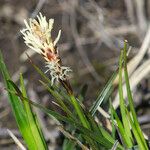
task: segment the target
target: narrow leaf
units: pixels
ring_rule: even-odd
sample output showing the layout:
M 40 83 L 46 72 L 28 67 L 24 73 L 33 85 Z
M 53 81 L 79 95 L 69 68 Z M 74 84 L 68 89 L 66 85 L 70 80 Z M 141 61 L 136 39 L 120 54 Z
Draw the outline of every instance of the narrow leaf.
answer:
M 37 148 L 33 140 L 32 140 L 33 138 L 31 134 L 31 132 L 29 128 L 27 120 L 27 116 L 22 103 L 17 96 L 9 92 L 8 91 L 9 101 L 14 115 L 20 131 L 29 149 L 30 150 L 37 150 Z M 13 87 L 8 80 L 10 80 L 10 76 L 3 60 L 3 58 L 1 52 L 0 53 L 0 69 L 2 73 L 5 84 L 5 86 L 6 86 L 8 90 L 15 92 L 14 88 Z
M 35 113 L 34 115 L 31 109 L 31 107 L 29 103 L 30 102 L 24 101 L 23 102 L 24 106 L 27 116 L 27 120 L 29 127 L 31 131 L 32 137 L 33 137 L 32 139 L 36 145 L 38 149 L 39 149 L 43 150 L 48 149 L 48 148 L 44 139 L 44 137 L 40 128 L 38 127 L 40 126 L 38 122 L 38 121 L 35 120 Z M 27 97 L 27 95 L 25 87 L 23 77 L 21 73 L 20 75 L 20 86 L 21 84 L 22 93 L 23 97 Z
M 135 112 L 133 99 L 130 86 L 128 73 L 127 68 L 127 58 L 126 54 L 127 48 L 127 43 L 125 40 L 124 47 L 124 68 L 125 80 L 127 92 L 128 102 L 129 100 L 129 105 L 133 118 L 136 128 L 137 132 L 138 130 L 139 137 L 140 137 L 142 142 L 145 147 L 145 150 L 148 150 L 148 147 L 145 140 L 141 129 L 137 118 L 136 112 Z
M 104 100 L 109 98 L 112 92 L 113 81 L 114 81 L 117 75 L 117 71 L 116 70 L 109 80 L 108 83 L 107 83 L 102 91 L 102 93 L 101 91 L 97 98 L 95 102 L 90 109 L 90 111 L 93 117 L 96 112 L 98 108 Z
M 122 69 L 123 55 L 123 51 L 121 51 L 121 53 L 119 61 L 119 93 L 120 105 L 121 115 L 123 123 L 123 125 L 127 134 L 126 139 L 128 141 L 127 144 L 128 142 L 127 147 L 130 148 L 133 146 L 132 140 L 133 141 L 132 135 L 130 130 L 130 126 L 129 122 L 128 117 L 126 114 L 125 107 L 126 109 L 125 101 L 123 95 L 123 90 L 122 85 L 123 87 L 122 80 Z

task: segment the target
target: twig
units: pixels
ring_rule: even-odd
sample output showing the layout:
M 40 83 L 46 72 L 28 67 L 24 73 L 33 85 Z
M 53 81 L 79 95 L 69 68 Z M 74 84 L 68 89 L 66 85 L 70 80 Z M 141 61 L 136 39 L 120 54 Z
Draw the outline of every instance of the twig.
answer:
M 105 110 L 100 107 L 98 107 L 98 110 L 102 115 L 103 116 L 107 119 L 111 118 L 110 117 L 110 116 Z
M 7 131 L 16 144 L 21 150 L 26 150 L 26 149 L 22 144 L 12 132 L 8 129 L 7 130 Z
M 9 136 L 9 135 L 6 128 L 1 128 L 0 131 L 0 138 L 8 138 Z M 17 131 L 19 130 L 11 130 L 15 136 L 19 137 L 20 139 L 21 137 L 21 136 L 19 132 Z
M 116 150 L 119 144 L 118 140 L 116 140 L 112 148 L 110 149 L 112 150 Z

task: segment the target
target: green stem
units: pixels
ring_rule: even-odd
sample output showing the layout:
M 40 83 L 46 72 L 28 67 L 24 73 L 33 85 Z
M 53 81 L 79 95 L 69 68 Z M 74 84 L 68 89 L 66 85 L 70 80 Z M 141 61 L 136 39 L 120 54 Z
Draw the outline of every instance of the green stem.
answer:
M 68 80 L 63 81 L 65 80 L 60 80 L 60 82 L 62 85 L 66 90 L 70 98 L 71 102 L 74 107 L 77 114 L 78 115 L 81 122 L 84 127 L 90 129 L 90 125 L 85 115 L 84 114 L 84 113 L 81 106 L 80 105 L 76 99 L 73 93 L 72 87 L 71 86 Z

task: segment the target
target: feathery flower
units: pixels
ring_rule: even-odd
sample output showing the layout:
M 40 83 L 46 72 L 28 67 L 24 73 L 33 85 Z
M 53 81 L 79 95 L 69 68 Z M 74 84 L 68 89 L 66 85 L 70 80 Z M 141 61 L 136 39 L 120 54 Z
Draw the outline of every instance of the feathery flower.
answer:
M 61 65 L 61 61 L 58 52 L 57 47 L 56 45 L 59 40 L 61 34 L 61 30 L 59 30 L 58 34 L 54 42 L 51 36 L 51 32 L 53 27 L 54 21 L 54 19 L 49 19 L 48 23 L 45 17 L 40 12 L 38 16 L 37 14 L 37 20 L 35 19 L 30 18 L 28 23 L 26 20 L 24 21 L 26 28 L 20 31 L 23 35 L 23 39 L 25 40 L 25 44 L 30 48 L 43 56 L 46 61 L 46 67 L 48 68 L 46 72 L 50 71 L 52 85 L 56 79 L 56 81 L 62 80 L 66 80 L 69 75 L 69 72 L 71 72 L 71 68 L 67 67 Z

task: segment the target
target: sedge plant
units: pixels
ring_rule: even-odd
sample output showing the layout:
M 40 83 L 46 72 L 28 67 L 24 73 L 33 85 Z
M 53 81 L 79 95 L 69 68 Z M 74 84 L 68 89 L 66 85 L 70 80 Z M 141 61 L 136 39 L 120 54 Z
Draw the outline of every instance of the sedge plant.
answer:
M 121 52 L 119 63 L 119 68 L 114 73 L 104 88 L 99 94 L 92 106 L 88 109 L 84 106 L 82 102 L 84 99 L 86 88 L 84 85 L 79 97 L 75 96 L 73 89 L 69 81 L 70 72 L 73 71 L 68 67 L 64 66 L 59 54 L 57 46 L 58 41 L 61 35 L 61 29 L 59 32 L 55 40 L 52 39 L 51 33 L 54 21 L 53 19 L 46 20 L 46 17 L 39 13 L 37 20 L 30 18 L 29 21 L 24 20 L 26 28 L 20 31 L 22 32 L 24 41 L 27 46 L 41 55 L 45 61 L 46 67 L 48 68 L 46 72 L 50 73 L 50 78 L 46 76 L 37 65 L 36 66 L 28 55 L 28 57 L 31 64 L 41 77 L 40 83 L 55 99 L 55 103 L 64 113 L 62 114 L 51 109 L 46 108 L 41 104 L 33 102 L 27 95 L 23 77 L 24 76 L 20 75 L 20 88 L 12 81 L 4 62 L 2 55 L 0 53 L 0 67 L 8 94 L 10 103 L 21 134 L 25 142 L 26 146 L 29 150 L 48 150 L 48 145 L 46 142 L 35 113 L 31 107 L 37 107 L 53 119 L 57 120 L 56 123 L 61 132 L 66 136 L 62 148 L 64 150 L 75 150 L 79 149 L 90 150 L 110 150 L 108 149 L 117 150 L 131 149 L 136 146 L 140 150 L 148 150 L 148 145 L 143 135 L 143 133 L 138 122 L 133 102 L 132 94 L 130 88 L 129 79 L 127 69 L 127 58 L 126 54 L 127 48 L 127 43 L 124 44 L 124 48 Z M 102 123 L 95 120 L 98 108 L 105 101 L 109 101 L 113 90 L 113 81 L 119 72 L 119 98 L 120 102 L 121 118 L 119 118 L 110 101 L 110 118 L 108 118 L 113 130 L 109 131 L 102 125 Z M 125 81 L 128 98 L 128 103 L 126 103 L 123 94 L 122 83 L 123 85 L 122 77 L 123 71 L 125 76 Z M 55 82 L 59 82 L 60 86 L 56 86 Z M 119 138 L 115 135 L 119 133 Z M 66 123 L 65 127 L 63 123 Z

